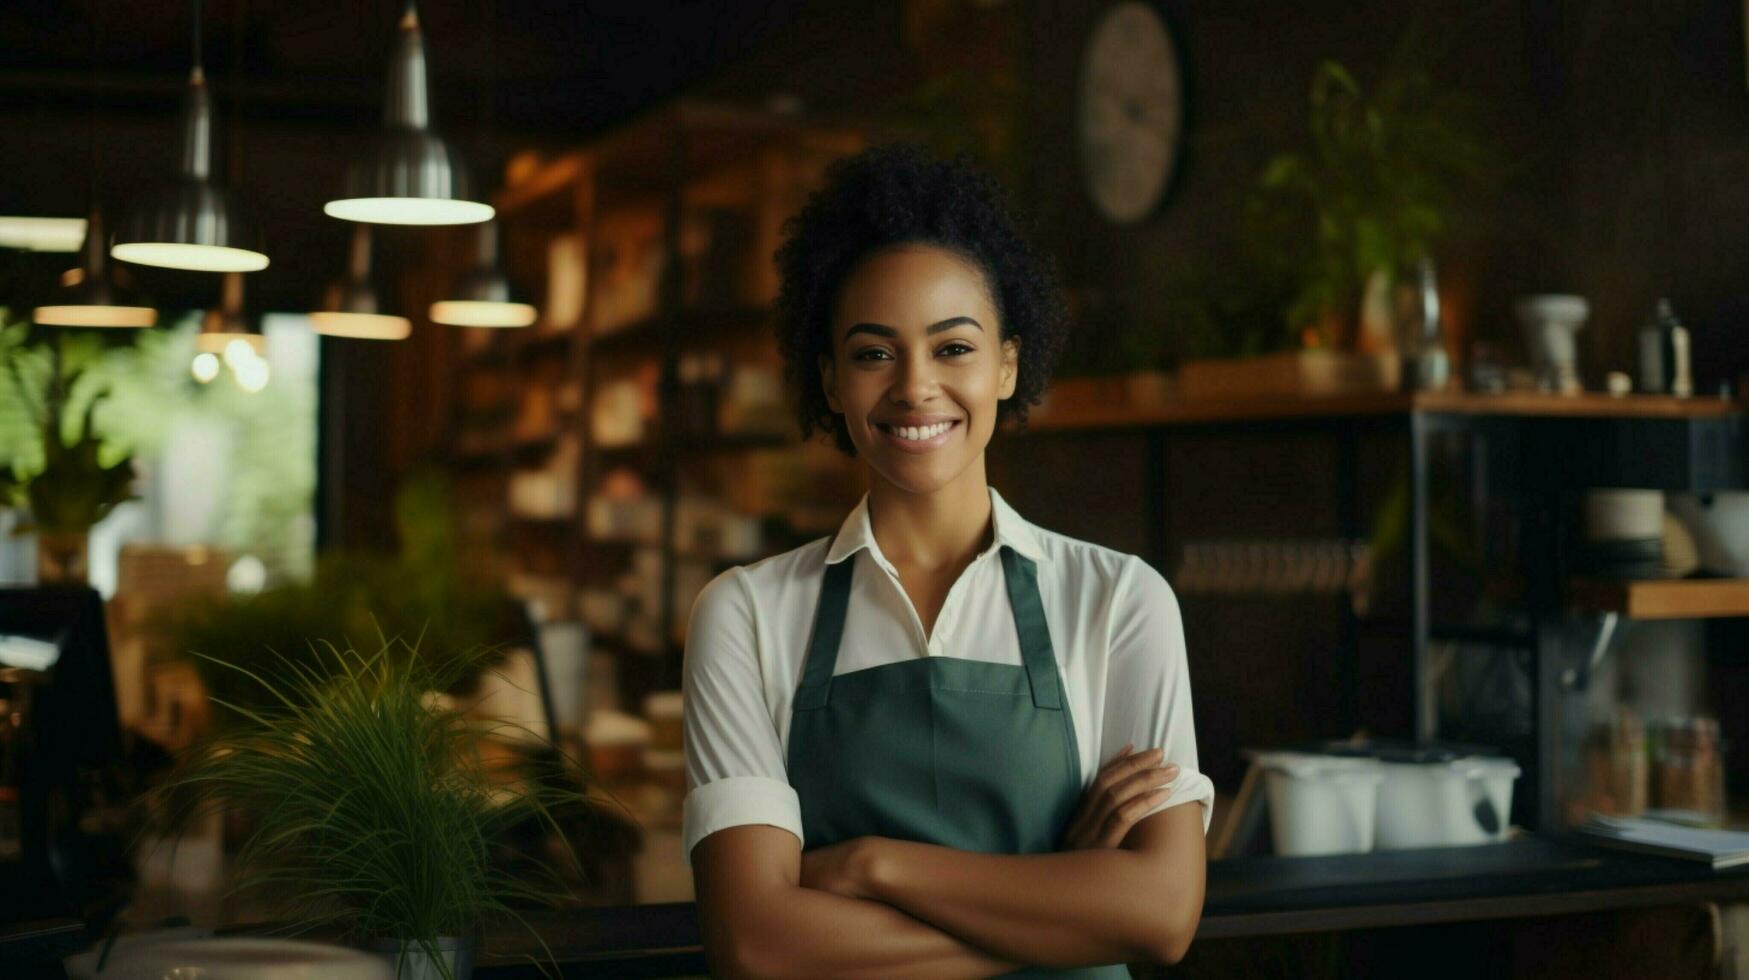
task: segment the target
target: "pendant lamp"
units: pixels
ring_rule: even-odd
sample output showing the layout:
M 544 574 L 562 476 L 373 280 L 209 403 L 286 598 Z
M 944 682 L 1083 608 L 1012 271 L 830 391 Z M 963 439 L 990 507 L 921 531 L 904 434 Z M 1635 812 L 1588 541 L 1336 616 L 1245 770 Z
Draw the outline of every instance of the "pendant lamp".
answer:
M 227 273 L 223 278 L 220 305 L 206 311 L 195 339 L 196 356 L 191 367 L 196 379 L 204 383 L 213 380 L 225 366 L 230 369 L 239 387 L 249 393 L 259 392 L 268 384 L 270 369 L 265 357 L 266 341 L 259 328 L 251 325 L 244 309 L 243 292 L 243 277 L 241 273 Z
M 467 167 L 457 149 L 430 130 L 429 92 L 422 34 L 415 6 L 409 2 L 401 19 L 390 60 L 383 129 L 376 136 L 368 152 L 349 168 L 342 197 L 325 203 L 324 212 L 332 217 L 359 222 L 416 225 L 451 225 L 489 221 L 495 210 L 488 204 L 473 199 Z
M 535 322 L 537 315 L 535 307 L 515 296 L 499 262 L 499 231 L 496 221 L 479 225 L 477 234 L 475 264 L 448 298 L 432 304 L 428 315 L 435 322 L 457 326 L 506 328 L 526 327 Z
M 81 266 L 70 271 L 56 302 L 34 309 L 34 319 L 37 324 L 71 327 L 126 328 L 146 328 L 156 325 L 157 315 L 155 308 L 128 303 L 117 288 L 106 259 L 103 223 L 99 209 L 94 206 L 87 220 Z
M 252 355 L 258 357 L 264 355 L 266 349 L 265 338 L 259 329 L 250 325 L 244 311 L 243 292 L 243 278 L 241 273 L 228 273 L 223 276 L 221 300 L 218 306 L 208 309 L 204 314 L 199 332 L 195 338 L 196 351 L 221 355 L 228 364 L 234 364 Z
M 343 278 L 330 285 L 321 310 L 310 314 L 312 328 L 317 334 L 358 339 L 385 340 L 401 340 L 410 335 L 411 325 L 407 318 L 383 313 L 371 276 L 371 242 L 369 224 L 355 224 L 347 272 Z
M 152 193 L 121 227 L 110 253 L 114 258 L 138 264 L 196 271 L 229 272 L 254 272 L 268 266 L 269 259 L 260 249 L 257 234 L 241 215 L 227 192 L 211 179 L 212 108 L 201 61 L 201 2 L 194 0 L 193 61 L 184 105 L 181 165 L 177 181 Z

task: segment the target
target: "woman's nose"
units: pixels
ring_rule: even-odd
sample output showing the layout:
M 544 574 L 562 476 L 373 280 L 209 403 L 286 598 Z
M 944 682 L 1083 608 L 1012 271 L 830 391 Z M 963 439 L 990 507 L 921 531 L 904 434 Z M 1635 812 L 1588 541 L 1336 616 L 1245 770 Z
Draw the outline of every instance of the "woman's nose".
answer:
M 934 362 L 925 354 L 901 358 L 897 368 L 897 374 L 889 394 L 894 400 L 907 405 L 915 405 L 928 400 L 937 392 Z

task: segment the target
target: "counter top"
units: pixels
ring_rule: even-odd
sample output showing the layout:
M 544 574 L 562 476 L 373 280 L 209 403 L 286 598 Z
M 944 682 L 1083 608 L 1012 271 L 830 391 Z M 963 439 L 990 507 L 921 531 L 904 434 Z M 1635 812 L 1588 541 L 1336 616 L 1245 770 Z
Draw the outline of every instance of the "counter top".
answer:
M 1749 900 L 1749 867 L 1715 871 L 1704 864 L 1608 850 L 1573 839 L 1532 836 L 1495 845 L 1312 858 L 1240 857 L 1210 864 L 1208 893 L 1199 937 L 1215 938 L 1554 914 L 1715 900 Z
M 1679 398 L 1660 395 L 1633 395 L 1618 397 L 1596 393 L 1568 396 L 1531 392 L 1487 394 L 1451 392 L 1379 393 L 1292 397 L 1270 396 L 1202 399 L 1172 398 L 1144 405 L 1125 404 L 1117 400 L 1096 403 L 1041 406 L 1025 426 L 1032 431 L 1140 428 L 1192 424 L 1418 414 L 1598 419 L 1723 419 L 1743 412 L 1743 406 L 1734 400 L 1712 397 Z
M 1211 863 L 1199 940 L 1560 914 L 1724 900 L 1749 901 L 1749 867 L 1716 872 L 1701 864 L 1601 849 L 1575 840 L 1535 836 L 1494 845 L 1310 858 L 1241 857 Z M 695 907 L 691 902 L 541 914 L 529 920 L 566 970 L 624 976 L 678 976 L 705 972 Z M 539 974 L 527 959 L 538 949 L 529 935 L 506 932 L 488 939 L 478 975 L 486 979 Z

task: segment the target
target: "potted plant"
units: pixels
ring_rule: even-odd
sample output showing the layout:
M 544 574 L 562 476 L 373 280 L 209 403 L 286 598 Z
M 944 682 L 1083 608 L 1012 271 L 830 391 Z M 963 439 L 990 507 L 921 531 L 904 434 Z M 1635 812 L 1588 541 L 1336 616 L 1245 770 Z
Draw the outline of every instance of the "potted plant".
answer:
M 17 427 L 33 434 L 11 433 L 21 444 L 0 469 L 0 504 L 21 508 L 26 516 L 13 533 L 37 535 L 38 579 L 41 584 L 82 584 L 86 581 L 89 532 L 117 505 L 134 497 L 132 455 L 114 452 L 97 433 L 93 417 L 108 391 L 100 390 L 87 397 L 72 433 L 65 424 L 73 403 L 72 394 L 83 373 L 81 368 L 65 369 L 59 335 L 50 337 L 45 352 L 20 343 L 7 343 L 4 349 L 4 367 L 18 407 L 27 418 Z M 23 327 L 12 327 L 8 333 L 22 335 Z M 29 453 L 29 442 L 36 442 L 35 453 Z M 39 459 L 27 462 L 29 454 Z
M 366 655 L 330 644 L 313 644 L 307 660 L 283 659 L 276 677 L 232 666 L 272 696 L 268 707 L 227 706 L 243 720 L 186 756 L 157 799 L 173 830 L 219 807 L 245 810 L 251 826 L 237 856 L 237 885 L 282 906 L 296 930 L 335 928 L 392 958 L 401 977 L 463 979 L 470 973 L 478 929 L 493 918 L 521 921 L 517 907 L 558 902 L 571 894 L 564 876 L 539 856 L 506 851 L 517 830 L 534 823 L 559 845 L 566 871 L 582 871 L 558 818 L 586 802 L 581 789 L 549 771 L 518 779 L 483 763 L 479 742 L 494 726 L 472 722 L 438 693 L 477 664 L 478 654 L 433 659 L 396 640 Z
M 1414 44 L 1403 44 L 1369 91 L 1343 64 L 1326 59 L 1315 72 L 1309 92 L 1309 147 L 1275 156 L 1261 174 L 1259 207 L 1276 212 L 1281 242 L 1299 267 L 1299 289 L 1287 311 L 1289 326 L 1306 331 L 1307 345 L 1364 351 L 1390 350 L 1395 346 L 1392 311 L 1396 281 L 1429 253 L 1448 229 L 1448 217 L 1458 189 L 1483 167 L 1483 146 L 1470 129 L 1461 97 L 1449 88 L 1436 86 L 1419 66 Z
M 1180 386 L 1185 397 L 1334 394 L 1397 389 L 1400 367 L 1396 354 L 1400 308 L 1407 306 L 1408 276 L 1445 236 L 1459 190 L 1484 172 L 1489 157 L 1471 128 L 1464 98 L 1448 86 L 1436 86 L 1421 66 L 1428 57 L 1413 32 L 1399 46 L 1370 89 L 1342 64 L 1326 59 L 1315 72 L 1309 92 L 1309 145 L 1269 160 L 1247 205 L 1232 273 L 1187 279 L 1174 313 L 1192 355 L 1180 363 Z M 1267 304 L 1267 324 L 1255 315 Z

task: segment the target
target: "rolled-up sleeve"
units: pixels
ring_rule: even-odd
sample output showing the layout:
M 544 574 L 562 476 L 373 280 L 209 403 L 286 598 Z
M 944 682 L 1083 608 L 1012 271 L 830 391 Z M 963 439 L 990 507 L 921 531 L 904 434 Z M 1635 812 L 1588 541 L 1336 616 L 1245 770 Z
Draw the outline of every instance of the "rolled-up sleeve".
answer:
M 1101 765 L 1112 760 L 1127 742 L 1140 751 L 1164 747 L 1164 761 L 1181 767 L 1172 792 L 1143 817 L 1180 804 L 1201 802 L 1205 834 L 1212 816 L 1214 789 L 1211 781 L 1200 772 L 1195 737 L 1190 682 L 1182 621 L 1176 597 L 1163 577 L 1144 560 L 1131 556 L 1114 591 L 1109 634 L 1109 659 L 1100 752 Z
M 719 830 L 738 825 L 767 824 L 791 831 L 800 841 L 803 836 L 799 800 L 788 780 L 780 739 L 763 692 L 753 603 L 739 569 L 732 569 L 716 577 L 696 598 L 690 618 L 683 663 L 684 746 L 687 790 L 683 811 L 683 843 L 688 861 L 697 842 Z

